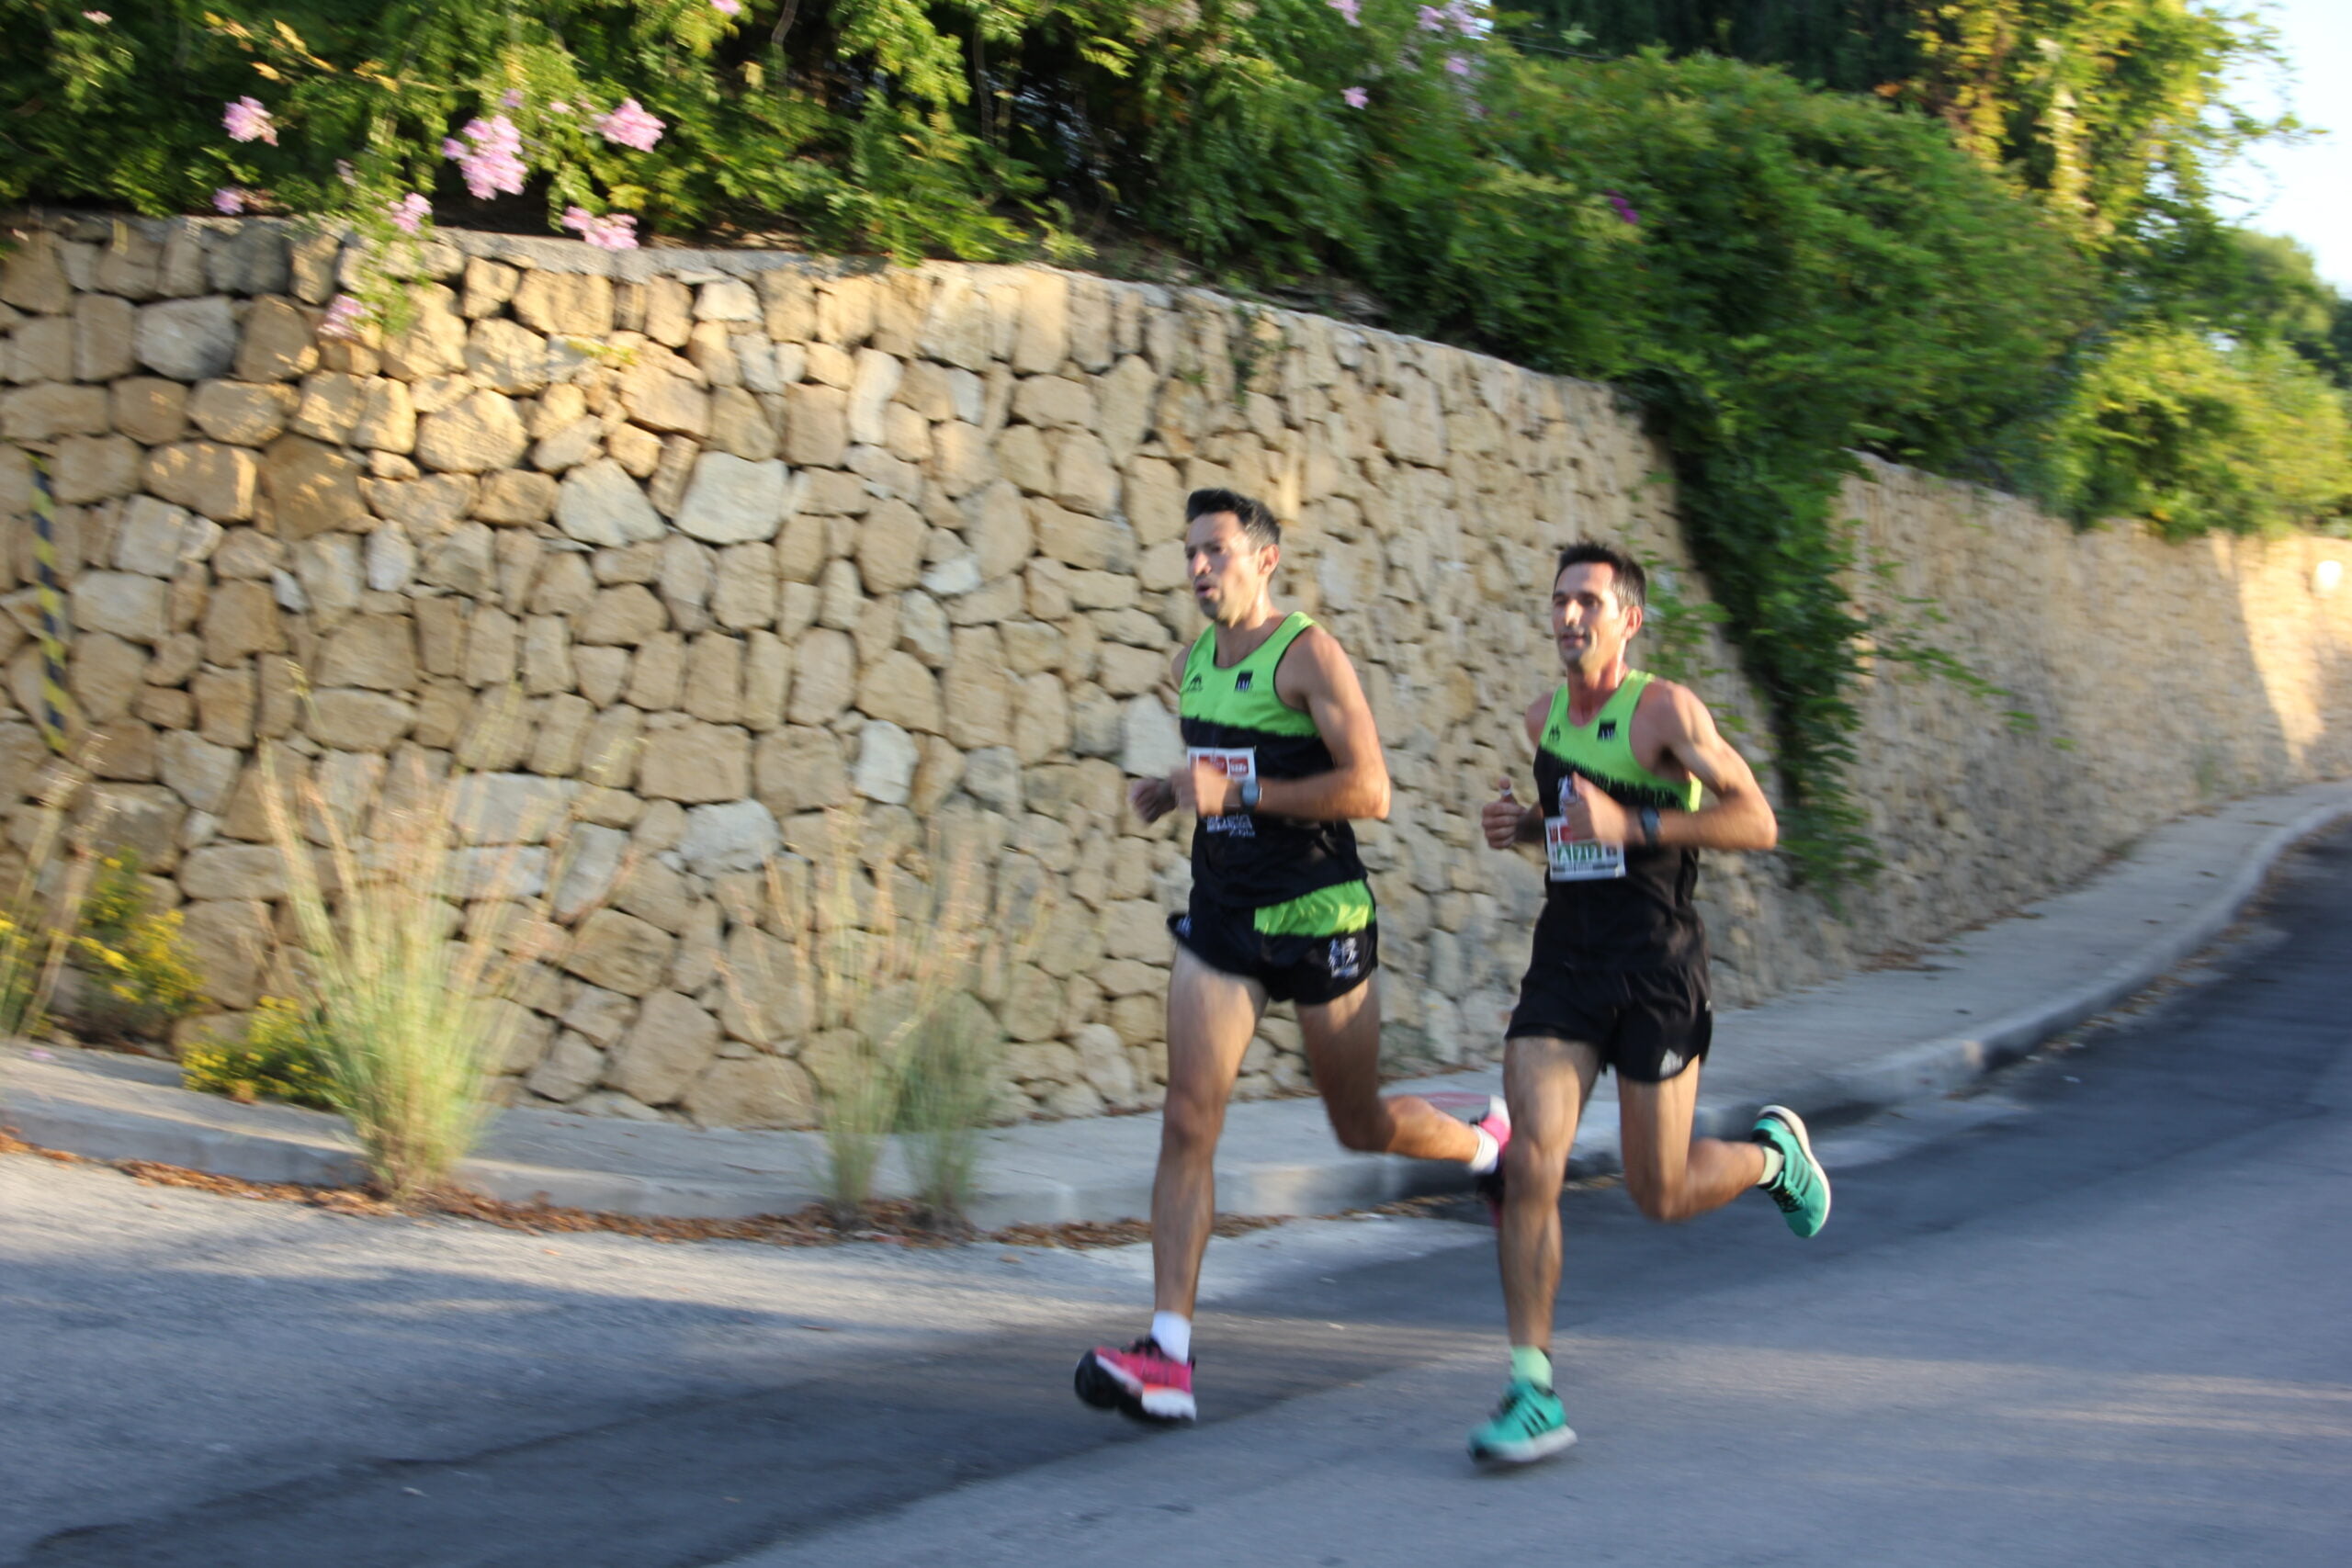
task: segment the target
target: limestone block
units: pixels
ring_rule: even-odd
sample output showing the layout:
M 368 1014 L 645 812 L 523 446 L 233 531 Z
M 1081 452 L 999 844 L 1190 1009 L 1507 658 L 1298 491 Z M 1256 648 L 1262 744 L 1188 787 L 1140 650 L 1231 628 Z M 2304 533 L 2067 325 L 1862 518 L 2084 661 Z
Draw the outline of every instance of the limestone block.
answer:
M 550 473 L 561 473 L 591 460 L 601 447 L 603 435 L 601 421 L 592 416 L 583 415 L 537 439 L 531 451 L 530 461 L 535 468 Z
M 382 368 L 387 375 L 412 383 L 462 369 L 468 332 L 467 322 L 456 308 L 456 295 L 447 288 L 435 284 L 414 291 L 413 298 L 413 313 L 407 328 L 387 339 L 382 349 Z
M 847 393 L 836 388 L 807 384 L 793 386 L 786 394 L 785 457 L 797 467 L 840 468 L 846 457 L 850 440 L 847 414 Z
M 285 865 L 276 845 L 254 844 L 221 844 L 188 850 L 179 865 L 177 879 L 183 892 L 192 900 L 272 900 L 284 897 L 287 890 Z M 321 863 L 322 875 L 328 869 Z
M 681 705 L 693 716 L 715 723 L 732 724 L 741 722 L 743 644 L 738 638 L 718 632 L 705 632 L 695 638 L 687 652 Z
M 989 808 L 1016 818 L 1023 812 L 1021 759 L 1012 748 L 992 747 L 975 750 L 965 757 L 961 783 L 966 791 Z
M 496 314 L 511 301 L 525 274 L 517 268 L 480 257 L 469 258 L 462 277 L 463 290 L 461 314 L 469 321 Z
M 857 351 L 846 409 L 848 436 L 853 443 L 881 445 L 886 438 L 885 411 L 898 391 L 904 372 L 899 359 L 869 347 Z
M 92 632 L 76 637 L 68 666 L 68 689 L 81 716 L 92 724 L 106 725 L 124 716 L 141 687 L 149 656 L 146 649 L 107 633 Z M 28 712 L 38 699 L 24 687 L 12 685 Z M 28 647 L 24 652 L 31 670 L 39 670 L 39 651 Z
M 676 1100 L 695 1078 L 717 1055 L 720 1036 L 717 1021 L 691 999 L 665 988 L 647 995 L 634 1023 L 615 1055 L 607 1080 L 616 1088 L 647 1104 L 665 1104 Z
M 549 695 L 540 708 L 527 763 L 528 771 L 549 777 L 567 777 L 578 773 L 594 711 L 586 698 L 569 692 L 556 692 Z M 530 644 L 526 633 L 526 671 L 531 664 Z
M 65 505 L 83 505 L 129 495 L 141 483 L 143 452 L 136 443 L 122 435 L 67 436 L 58 442 L 51 470 L 53 497 Z
M 221 1007 L 238 1011 L 254 1007 L 259 998 L 266 956 L 275 945 L 266 903 L 246 900 L 209 900 L 188 903 L 182 908 L 181 942 L 204 984 L 206 994 Z
M 781 830 L 771 810 L 755 798 L 693 807 L 686 812 L 686 829 L 677 852 L 693 873 L 702 877 L 716 877 L 729 872 L 754 871 L 781 847 Z
M 653 798 L 690 804 L 736 800 L 749 795 L 751 789 L 751 740 L 747 732 L 738 728 L 691 721 L 662 734 L 659 745 L 649 745 L 639 765 L 638 792 Z
M 405 480 L 361 479 L 360 491 L 377 515 L 401 525 L 413 539 L 429 539 L 442 534 L 469 513 L 479 483 L 471 474 L 443 474 Z
M 230 299 L 217 295 L 187 299 L 175 299 L 138 307 L 133 333 L 134 351 L 140 363 L 167 378 L 192 383 L 226 375 L 237 358 L 238 332 Z
M 996 579 L 1016 570 L 1031 554 L 1034 537 L 1026 507 L 1016 487 L 1000 479 L 965 500 L 964 537 L 972 548 L 984 579 Z
M 187 730 L 163 734 L 158 742 L 158 769 L 160 777 L 187 805 L 195 809 L 218 814 L 225 812 L 240 774 L 241 758 L 238 750 L 208 741 Z
M 610 706 L 596 715 L 582 746 L 579 774 L 594 784 L 613 791 L 630 788 L 639 770 L 642 747 L 642 716 L 633 706 Z
M 526 1076 L 525 1084 L 534 1095 L 560 1103 L 577 1100 L 600 1081 L 607 1066 L 605 1055 L 579 1033 L 567 1030 L 560 1032 L 543 1060 Z
M 930 669 L 943 669 L 952 651 L 952 632 L 944 608 L 925 592 L 910 591 L 900 597 L 897 628 L 899 646 L 914 654 Z
M 1046 430 L 1085 431 L 1094 429 L 1099 414 L 1089 385 L 1065 377 L 1040 375 L 1024 378 L 1015 385 L 1012 412 L 1029 424 Z
M 19 388 L 0 396 L 0 435 L 13 441 L 48 441 L 73 434 L 102 434 L 107 432 L 109 410 L 107 389 L 59 383 L 45 383 Z
M 272 500 L 277 535 L 285 540 L 299 541 L 327 531 L 364 527 L 370 514 L 360 491 L 361 466 L 345 452 L 301 435 L 288 434 L 271 443 L 261 465 L 260 482 Z
M 753 629 L 749 636 L 744 661 L 742 722 L 755 733 L 764 733 L 783 725 L 791 676 L 791 648 L 768 630 Z
M 558 481 L 547 474 L 509 468 L 488 476 L 479 489 L 473 511 L 475 517 L 496 525 L 528 525 L 546 521 L 554 513 L 560 494 Z
M 231 666 L 252 654 L 277 651 L 284 647 L 277 603 L 267 584 L 247 581 L 232 581 L 218 584 L 210 595 L 202 623 L 206 661 L 218 666 Z
M 366 404 L 370 378 L 342 371 L 316 371 L 305 378 L 294 398 L 289 424 L 296 432 L 333 445 L 348 441 Z M 294 389 L 271 386 L 272 390 L 292 392 Z M 212 430 L 219 439 L 234 439 Z
M 927 529 L 920 514 L 904 502 L 891 501 L 876 506 L 867 515 L 858 534 L 856 562 L 860 581 L 866 592 L 877 594 L 896 592 L 914 586 L 921 581 Z
M 848 768 L 842 742 L 831 730 L 796 726 L 772 732 L 761 740 L 757 753 L 756 791 L 758 801 L 778 818 L 845 803 L 849 796 Z
M 590 461 L 571 470 L 560 482 L 555 514 L 559 527 L 569 536 L 593 546 L 612 547 L 662 538 L 666 526 L 637 481 L 618 462 L 610 457 Z
M 74 378 L 86 382 L 110 381 L 131 374 L 137 364 L 134 348 L 135 313 L 130 301 L 107 294 L 84 295 L 75 303 L 73 329 L 74 345 Z
M 795 725 L 825 725 L 840 715 L 849 705 L 854 680 L 854 651 L 850 637 L 839 631 L 827 628 L 808 631 L 800 640 L 795 650 L 793 684 L 788 713 Z
M 1023 763 L 1042 762 L 1070 745 L 1073 735 L 1072 720 L 1067 694 L 1060 679 L 1049 671 L 1019 678 L 1014 727 L 1014 747 Z
M 197 518 L 187 510 L 142 494 L 126 503 L 115 540 L 113 560 L 118 569 L 160 579 L 172 578 L 185 560 L 199 560 L 209 555 L 222 533 L 216 525 Z
M 425 551 L 419 579 L 467 597 L 487 597 L 495 586 L 495 544 L 489 526 L 470 522 L 455 525 Z
M 72 309 L 74 291 L 64 269 L 61 241 L 47 230 L 33 226 L 0 262 L 0 302 L 39 314 L 62 315 Z
M 993 451 L 986 434 L 976 425 L 951 420 L 937 426 L 933 433 L 932 472 L 944 493 L 952 499 L 962 499 L 973 491 L 996 480 L 999 473 Z
M 772 546 L 759 541 L 730 546 L 719 552 L 711 600 L 711 613 L 719 626 L 737 630 L 771 626 L 775 618 L 775 554 Z
M 530 445 L 520 417 L 509 397 L 484 389 L 419 422 L 414 455 L 424 467 L 447 472 L 478 474 L 516 466 Z
M 752 462 L 726 452 L 705 452 L 694 468 L 692 481 L 677 514 L 677 525 L 687 534 L 719 545 L 771 539 L 775 536 L 791 506 L 791 488 L 785 464 L 776 461 Z
M 993 626 L 959 626 L 954 636 L 954 651 L 943 681 L 946 737 L 963 750 L 1011 744 L 1012 693 L 998 637 Z
M 902 727 L 881 719 L 872 719 L 860 731 L 859 752 L 852 784 L 859 795 L 887 805 L 902 805 L 908 800 L 920 754 L 917 744 Z
M 762 312 L 759 301 L 750 285 L 739 279 L 724 278 L 703 284 L 695 298 L 694 319 L 704 321 L 747 322 L 759 320 Z
M 49 381 L 63 382 L 96 379 L 76 376 L 76 323 L 72 318 L 62 317 L 34 317 L 18 321 L 0 348 L 0 365 L 5 365 L 6 379 L 19 385 Z
M 273 296 L 255 300 L 244 317 L 235 364 L 236 378 L 249 382 L 280 382 L 297 379 L 317 367 L 320 355 L 311 318 L 293 300 Z
M 802 1130 L 819 1126 L 819 1092 L 815 1079 L 797 1061 L 763 1055 L 746 1058 L 714 1060 L 683 1096 L 683 1107 L 699 1126 Z
M 622 402 L 633 422 L 655 432 L 699 436 L 708 434 L 711 422 L 710 393 L 657 362 L 641 362 L 623 373 L 617 387 Z
M 322 744 L 348 751 L 383 752 L 408 732 L 416 716 L 413 705 L 385 694 L 356 689 L 339 688 L 319 690 L 311 696 L 306 732 Z
M 135 377 L 116 381 L 108 390 L 108 411 L 113 429 L 148 446 L 161 446 L 178 440 L 184 433 L 187 388 L 176 382 L 151 377 Z
M 1104 443 L 1092 434 L 1081 432 L 1062 435 L 1053 444 L 1054 460 L 1052 496 L 1063 505 L 1076 511 L 1107 518 L 1115 513 L 1119 497 L 1119 479 Z
M 906 652 L 892 650 L 867 667 L 859 682 L 856 701 L 857 709 L 873 718 L 926 733 L 938 733 L 944 727 L 938 682 L 920 660 Z
M 943 278 L 932 299 L 921 333 L 920 346 L 924 356 L 973 372 L 987 370 L 994 360 L 995 322 L 986 299 L 967 276 L 956 271 Z
M 85 629 L 109 632 L 132 641 L 153 645 L 165 634 L 165 584 L 153 577 L 130 572 L 90 570 L 82 572 L 72 586 L 70 602 L 74 626 Z
M 1119 707 L 1119 765 L 1122 772 L 1135 777 L 1167 777 L 1182 766 L 1186 753 L 1178 722 L 1157 696 L 1147 693 L 1132 696 Z
M 1041 432 L 1032 425 L 1017 425 L 1004 430 L 996 439 L 995 458 L 1000 470 L 1023 491 L 1040 495 L 1051 492 L 1053 486 L 1051 453 Z
M 1023 375 L 1055 371 L 1069 355 L 1070 281 L 1067 275 L 1037 268 L 1024 269 L 1020 285 L 1019 329 L 1012 357 L 1012 369 Z
M 198 733 L 212 743 L 236 750 L 251 746 L 254 739 L 254 726 L 257 699 L 251 667 L 231 670 L 203 669 L 191 677 L 190 689 L 198 711 Z
M 670 936 L 647 922 L 612 908 L 598 909 L 582 921 L 571 948 L 560 963 L 562 969 L 605 991 L 630 998 L 642 998 L 651 991 L 668 967 L 675 945 Z M 579 1026 L 568 1014 L 565 1021 Z
M 514 290 L 513 304 L 514 316 L 534 332 L 597 340 L 610 336 L 615 328 L 615 299 L 612 280 L 600 276 L 535 270 L 525 275 Z
M 675 632 L 664 631 L 643 639 L 633 657 L 626 698 L 633 706 L 650 713 L 666 712 L 678 706 L 683 689 L 685 658 L 684 639 Z
M 246 220 L 224 232 L 213 231 L 207 246 L 207 271 L 212 288 L 222 294 L 247 295 L 283 290 L 290 276 L 288 238 L 284 224 Z
M 1116 520 L 1068 511 L 1051 502 L 1037 500 L 1028 503 L 1038 553 L 1082 570 L 1123 571 L 1132 570 L 1136 557 L 1136 545 L 1132 532 Z

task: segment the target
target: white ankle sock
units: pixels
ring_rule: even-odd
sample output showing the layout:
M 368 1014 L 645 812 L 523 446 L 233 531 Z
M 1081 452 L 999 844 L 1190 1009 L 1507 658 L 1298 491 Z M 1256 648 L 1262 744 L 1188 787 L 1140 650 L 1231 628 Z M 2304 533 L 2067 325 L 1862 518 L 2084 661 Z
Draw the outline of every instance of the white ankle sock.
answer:
M 1483 1175 L 1493 1171 L 1498 1163 L 1501 1146 L 1493 1134 L 1482 1127 L 1474 1126 L 1472 1130 L 1477 1140 L 1477 1151 L 1468 1163 L 1468 1168 L 1473 1174 Z
M 1190 1319 L 1173 1313 L 1155 1312 L 1151 1321 L 1151 1337 L 1161 1350 L 1172 1359 L 1182 1363 L 1189 1360 L 1192 1326 Z
M 1767 1145 L 1762 1146 L 1764 1160 L 1764 1171 L 1756 1185 L 1768 1186 L 1777 1179 L 1783 1169 L 1784 1156 L 1778 1148 Z

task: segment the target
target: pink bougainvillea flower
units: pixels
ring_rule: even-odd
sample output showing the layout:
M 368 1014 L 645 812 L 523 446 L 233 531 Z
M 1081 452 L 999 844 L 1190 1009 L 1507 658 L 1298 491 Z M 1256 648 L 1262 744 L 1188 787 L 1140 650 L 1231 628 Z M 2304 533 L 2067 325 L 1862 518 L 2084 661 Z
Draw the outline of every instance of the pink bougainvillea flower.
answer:
M 83 12 L 85 19 L 97 26 L 108 25 L 112 19 L 109 14 L 96 10 Z
M 1604 195 L 1615 215 L 1623 221 L 1630 225 L 1639 226 L 1641 220 L 1638 212 L 1625 197 L 1614 191 L 1605 191 Z
M 454 138 L 445 138 L 441 147 L 442 155 L 447 159 L 455 160 L 464 157 L 468 151 L 463 142 Z
M 405 232 L 413 235 L 420 232 L 423 220 L 430 215 L 430 203 L 424 195 L 413 192 L 387 207 L 387 212 L 392 223 Z
M 647 111 L 631 96 L 612 112 L 596 117 L 596 126 L 608 141 L 640 151 L 649 151 L 660 141 L 667 123 Z
M 259 140 L 275 146 L 278 141 L 277 134 L 267 110 L 256 98 L 247 96 L 225 106 L 223 118 L 224 126 L 232 141 L 243 142 Z
M 569 208 L 560 221 L 562 227 L 573 230 L 590 245 L 612 251 L 637 249 L 638 242 L 635 231 L 636 217 L 627 214 L 597 215 L 575 205 Z
M 1459 53 L 1447 55 L 1444 65 L 1446 71 L 1458 76 L 1466 76 L 1471 73 L 1472 62 L 1468 56 Z
M 1478 14 L 1471 0 L 1451 0 L 1444 9 L 1445 19 L 1464 37 L 1485 36 L 1491 31 L 1492 22 Z
M 444 152 L 456 159 L 470 193 L 479 200 L 502 192 L 514 194 L 523 191 L 527 170 L 521 158 L 521 140 L 518 129 L 503 114 L 486 119 L 476 118 L 460 131 L 467 144 L 452 154 L 449 151 L 456 141 L 444 142 Z
M 337 294 L 330 303 L 318 327 L 319 335 L 325 337 L 345 339 L 355 337 L 370 314 L 368 305 L 349 294 Z
M 567 114 L 571 112 L 571 106 L 563 101 L 554 101 L 548 106 L 549 112 L 560 114 Z
M 243 212 L 246 204 L 246 193 L 235 187 L 224 187 L 214 191 L 212 201 L 217 211 L 225 215 L 235 215 Z
M 1425 5 L 1419 7 L 1417 17 L 1418 25 L 1421 30 L 1434 33 L 1444 31 L 1448 24 L 1445 12 L 1439 7 Z
M 712 6 L 724 16 L 733 17 L 741 15 L 742 8 L 741 0 L 711 0 Z
M 1361 109 L 1368 105 L 1368 90 L 1362 86 L 1351 86 L 1343 91 L 1341 96 L 1350 107 Z
M 510 109 L 521 107 L 525 100 L 525 95 L 520 88 L 510 88 L 501 97 L 502 107 Z
M 1327 0 L 1327 5 L 1332 9 L 1340 13 L 1351 25 L 1361 26 L 1360 0 Z

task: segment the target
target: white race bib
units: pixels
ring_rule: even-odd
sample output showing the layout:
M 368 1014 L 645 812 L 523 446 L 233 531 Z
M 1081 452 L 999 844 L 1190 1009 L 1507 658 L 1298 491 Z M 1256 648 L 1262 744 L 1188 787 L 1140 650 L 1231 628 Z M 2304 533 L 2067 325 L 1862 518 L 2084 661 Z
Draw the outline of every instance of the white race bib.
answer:
M 1563 779 L 1560 787 L 1560 815 L 1545 817 L 1544 836 L 1549 881 L 1563 882 L 1623 878 L 1625 873 L 1623 845 L 1604 845 L 1594 840 L 1571 836 L 1565 811 L 1573 796 L 1573 776 Z
M 1228 749 L 1190 748 L 1187 761 L 1206 763 L 1222 773 L 1238 787 L 1243 783 L 1257 776 L 1255 748 Z M 1206 818 L 1202 824 L 1209 833 L 1246 837 L 1255 837 L 1255 818 L 1249 814 L 1237 811 Z

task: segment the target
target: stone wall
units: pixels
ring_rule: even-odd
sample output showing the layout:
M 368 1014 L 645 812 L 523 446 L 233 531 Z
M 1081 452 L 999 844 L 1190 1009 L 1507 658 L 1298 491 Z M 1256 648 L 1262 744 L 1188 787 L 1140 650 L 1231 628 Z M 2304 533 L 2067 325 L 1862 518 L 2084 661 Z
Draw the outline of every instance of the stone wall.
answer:
M 862 813 L 868 843 L 912 847 L 937 822 L 978 846 L 1000 907 L 1049 886 L 1033 959 L 989 981 L 1020 1104 L 1062 1115 L 1151 1103 L 1161 1074 L 1162 913 L 1183 897 L 1185 824 L 1141 828 L 1122 807 L 1124 778 L 1176 758 L 1169 655 L 1198 632 L 1179 546 L 1184 491 L 1220 483 L 1267 496 L 1290 523 L 1283 596 L 1331 624 L 1362 669 L 1397 784 L 1393 818 L 1362 831 L 1382 903 L 1385 1005 L 1398 1053 L 1455 1062 L 1493 1048 L 1541 889 L 1532 864 L 1478 848 L 1474 812 L 1501 770 L 1527 778 L 1517 710 L 1555 677 L 1543 625 L 1550 545 L 1586 533 L 1631 541 L 1694 606 L 1705 594 L 1675 527 L 1662 457 L 1608 391 L 1428 343 L 1180 291 L 1022 267 L 881 268 L 773 253 L 601 252 L 570 242 L 445 233 L 415 321 L 390 341 L 321 342 L 313 331 L 339 267 L 334 246 L 266 221 L 28 220 L 0 282 L 1 592 L 0 803 L 27 843 L 25 798 L 56 773 L 37 739 L 28 449 L 51 460 L 73 618 L 78 772 L 175 904 L 224 1010 L 248 1010 L 266 983 L 254 940 L 283 892 L 256 796 L 261 753 L 347 797 L 402 761 L 491 775 L 486 789 L 568 805 L 590 885 L 572 891 L 575 945 L 528 982 L 510 1092 L 620 1114 L 790 1124 L 805 1121 L 823 1050 L 746 1021 L 720 975 L 761 857 L 809 853 L 831 809 Z M 1763 857 L 1722 857 L 1703 883 L 1725 1001 L 1754 1000 L 1990 916 L 2064 882 L 2150 824 L 2208 797 L 2345 770 L 2352 596 L 2313 592 L 2320 542 L 2167 547 L 2122 529 L 2081 537 L 2013 500 L 1881 468 L 1849 490 L 1871 559 L 1855 594 L 1901 623 L 1948 607 L 1928 635 L 2008 689 L 2039 728 L 2014 730 L 1995 706 L 1886 662 L 1868 688 L 1860 784 L 1890 869 L 1836 917 Z M 1770 775 L 1761 719 L 1719 640 L 1695 637 L 1691 673 Z M 1295 1022 L 1277 1009 L 1245 1063 L 1245 1095 L 1303 1086 Z

